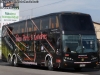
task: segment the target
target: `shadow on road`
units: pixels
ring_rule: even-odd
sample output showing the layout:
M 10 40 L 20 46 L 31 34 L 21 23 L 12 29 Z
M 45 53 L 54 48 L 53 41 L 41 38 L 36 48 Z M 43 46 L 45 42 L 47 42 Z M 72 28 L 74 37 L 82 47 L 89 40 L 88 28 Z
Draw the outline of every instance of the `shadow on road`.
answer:
M 99 69 L 93 68 L 95 69 L 88 68 L 84 68 L 80 71 L 75 71 L 75 70 L 71 68 L 67 68 L 65 69 L 54 69 L 54 71 L 59 72 L 66 72 L 75 73 L 84 74 L 93 75 L 91 74 L 95 75 L 93 74 L 97 75 L 95 73 L 99 71 Z M 46 67 L 35 66 L 31 65 L 21 65 L 23 64 L 19 65 L 18 67 L 23 68 L 36 69 L 40 70 L 44 70 L 49 71 Z M 8 66 L 10 65 L 5 62 L 0 61 L 0 65 L 4 66 Z
M 65 69 L 54 69 L 54 71 L 59 72 L 64 72 L 77 73 L 82 74 L 86 74 L 90 75 L 88 74 L 92 75 L 93 73 L 93 75 L 100 70 L 95 68 L 94 69 L 88 68 L 84 68 L 80 71 L 76 71 L 72 68 L 67 68 Z M 48 68 L 44 67 L 37 66 L 29 65 L 19 65 L 19 67 L 24 68 L 34 69 L 43 70 L 49 71 Z

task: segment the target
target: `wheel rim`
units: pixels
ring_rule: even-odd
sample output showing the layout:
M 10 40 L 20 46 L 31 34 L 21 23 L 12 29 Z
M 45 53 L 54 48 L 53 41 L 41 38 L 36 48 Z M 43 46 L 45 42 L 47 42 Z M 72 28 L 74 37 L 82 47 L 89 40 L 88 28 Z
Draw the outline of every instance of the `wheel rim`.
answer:
M 48 67 L 51 71 L 53 67 L 52 64 L 52 63 L 50 59 L 48 61 Z
M 11 58 L 9 56 L 8 60 L 8 63 L 11 64 Z
M 16 62 L 17 62 L 16 58 L 14 58 L 14 66 L 16 66 Z

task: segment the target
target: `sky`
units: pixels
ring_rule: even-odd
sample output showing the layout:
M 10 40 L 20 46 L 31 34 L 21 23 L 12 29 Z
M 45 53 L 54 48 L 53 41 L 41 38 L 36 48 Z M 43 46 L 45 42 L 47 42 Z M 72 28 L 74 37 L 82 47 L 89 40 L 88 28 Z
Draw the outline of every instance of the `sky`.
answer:
M 20 11 L 20 14 L 21 20 L 30 18 L 31 17 L 35 17 L 51 13 L 55 12 L 68 11 L 80 12 L 90 14 L 92 18 L 93 21 L 98 22 L 100 23 L 100 0 L 37 0 L 40 2 L 38 3 L 21 3 L 19 4 L 20 8 L 19 7 Z

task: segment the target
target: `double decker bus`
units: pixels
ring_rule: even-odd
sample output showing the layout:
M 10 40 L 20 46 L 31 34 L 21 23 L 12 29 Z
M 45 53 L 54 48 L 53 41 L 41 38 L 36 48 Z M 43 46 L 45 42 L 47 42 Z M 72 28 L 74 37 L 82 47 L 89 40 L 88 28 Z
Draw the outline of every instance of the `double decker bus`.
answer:
M 98 55 L 97 40 L 96 36 L 95 31 L 91 17 L 89 14 L 82 13 L 76 12 L 60 12 L 56 13 L 53 13 L 41 16 L 35 18 L 29 19 L 14 23 L 2 26 L 2 60 L 6 60 L 10 65 L 17 66 L 20 64 L 28 64 L 39 65 L 48 67 L 49 70 L 53 70 L 53 68 L 73 68 L 76 70 L 80 70 L 83 68 L 91 68 L 95 67 L 98 63 Z

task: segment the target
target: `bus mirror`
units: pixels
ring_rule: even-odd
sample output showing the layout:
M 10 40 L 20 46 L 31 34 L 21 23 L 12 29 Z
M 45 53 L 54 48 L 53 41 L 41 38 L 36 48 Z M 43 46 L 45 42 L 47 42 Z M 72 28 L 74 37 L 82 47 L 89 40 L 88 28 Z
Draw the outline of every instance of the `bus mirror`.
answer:
M 57 43 L 57 48 L 60 48 L 60 43 Z
M 60 47 L 60 39 L 61 41 L 60 36 L 57 40 L 57 46 L 58 50 Z
M 57 48 L 60 48 L 60 41 L 57 41 Z

